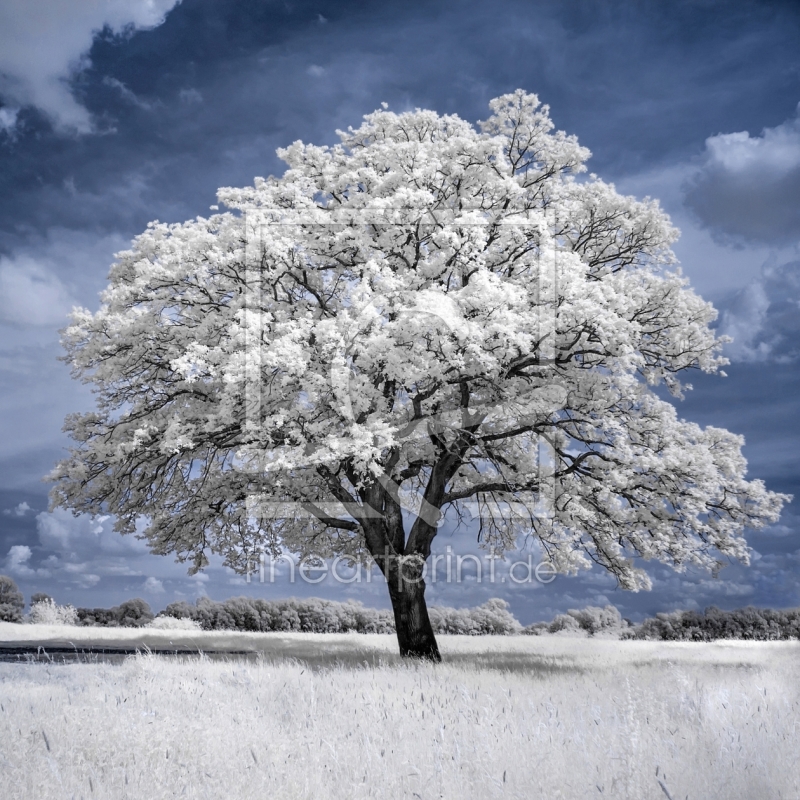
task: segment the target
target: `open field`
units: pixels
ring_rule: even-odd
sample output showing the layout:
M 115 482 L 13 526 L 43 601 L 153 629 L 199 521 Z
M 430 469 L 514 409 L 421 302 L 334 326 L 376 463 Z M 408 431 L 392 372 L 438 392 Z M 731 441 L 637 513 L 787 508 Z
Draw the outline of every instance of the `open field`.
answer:
M 580 798 L 584 797 L 734 799 L 800 798 L 800 642 L 665 644 L 551 637 L 440 637 L 444 665 L 398 664 L 394 636 L 207 633 L 149 630 L 146 635 L 172 641 L 190 635 L 196 647 L 261 651 L 257 660 L 173 659 L 142 655 L 118 665 L 0 664 L 0 796 L 11 798 L 103 797 L 107 798 L 218 797 L 241 798 Z M 40 640 L 141 641 L 143 631 L 2 625 L 1 641 L 38 636 Z

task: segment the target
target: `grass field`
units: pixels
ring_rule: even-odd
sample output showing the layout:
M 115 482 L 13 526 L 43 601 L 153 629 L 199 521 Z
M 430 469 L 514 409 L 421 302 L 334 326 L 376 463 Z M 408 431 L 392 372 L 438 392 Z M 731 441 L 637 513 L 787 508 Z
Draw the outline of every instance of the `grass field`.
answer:
M 173 659 L 141 655 L 117 665 L 0 664 L 0 796 L 7 798 L 346 798 L 583 798 L 800 799 L 800 643 L 665 644 L 543 637 L 440 637 L 443 665 L 399 664 L 394 637 L 353 635 L 193 633 L 196 647 L 259 650 L 258 660 Z M 58 629 L 2 625 L 0 641 L 26 636 L 65 641 L 88 636 L 108 642 L 137 636 L 137 631 Z M 181 632 L 156 632 L 174 641 Z

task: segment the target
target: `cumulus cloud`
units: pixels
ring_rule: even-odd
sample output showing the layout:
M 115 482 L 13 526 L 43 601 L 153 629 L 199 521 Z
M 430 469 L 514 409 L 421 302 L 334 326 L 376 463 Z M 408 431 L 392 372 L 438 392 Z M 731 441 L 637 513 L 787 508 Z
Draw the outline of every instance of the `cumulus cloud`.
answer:
M 150 594 L 163 594 L 165 591 L 162 581 L 150 575 L 142 585 L 143 591 Z
M 20 578 L 41 577 L 50 577 L 50 570 L 43 568 L 35 569 L 30 566 L 30 562 L 32 555 L 32 549 L 26 545 L 14 545 L 9 550 L 5 560 L 4 569 L 10 574 Z
M 4 559 L 7 571 L 21 578 L 49 577 L 52 582 L 66 585 L 71 589 L 87 589 L 126 586 L 128 592 L 144 591 L 152 596 L 165 594 L 167 581 L 171 591 L 181 586 L 194 595 L 205 593 L 211 577 L 203 572 L 189 578 L 185 565 L 164 557 L 151 554 L 145 542 L 134 535 L 121 535 L 113 530 L 113 517 L 102 515 L 93 519 L 87 515 L 74 516 L 63 508 L 50 512 L 42 512 L 35 517 L 39 545 L 15 545 Z M 214 557 L 211 568 L 217 580 L 225 573 L 220 565 L 220 559 Z
M 0 96 L 17 106 L 32 105 L 46 113 L 58 127 L 86 133 L 92 130 L 90 115 L 78 102 L 69 89 L 68 80 L 80 66 L 91 46 L 94 35 L 106 26 L 119 33 L 129 27 L 142 28 L 156 26 L 162 22 L 165 15 L 179 0 L 37 0 L 5 0 L 0 6 Z
M 81 565 L 102 559 L 104 564 L 102 571 L 107 574 L 140 574 L 127 565 L 128 559 L 148 552 L 145 544 L 133 536 L 122 536 L 113 531 L 111 518 L 107 516 L 92 518 L 88 516 L 76 517 L 61 508 L 51 512 L 41 512 L 36 518 L 38 537 L 43 548 L 65 563 Z
M 28 565 L 32 554 L 30 547 L 23 545 L 16 545 L 11 547 L 6 558 L 5 569 L 13 575 L 28 576 L 35 573 Z
M 0 321 L 33 326 L 60 324 L 66 324 L 68 314 L 75 303 L 69 291 L 53 271 L 46 265 L 27 255 L 19 255 L 12 258 L 0 257 Z
M 23 517 L 31 508 L 27 502 L 23 501 L 16 506 L 12 509 L 4 509 L 3 514 L 8 516 Z
M 747 132 L 721 134 L 708 138 L 701 166 L 685 186 L 685 203 L 716 236 L 725 240 L 767 243 L 771 245 L 783 245 L 800 240 L 800 105 L 797 116 L 773 128 L 765 128 L 759 136 L 752 136 Z
M 52 228 L 45 235 L 30 242 L 9 255 L 0 256 L 0 321 L 27 326 L 62 326 L 67 324 L 69 313 L 73 306 L 90 304 L 95 307 L 99 279 L 106 274 L 114 258 L 114 252 L 129 247 L 129 240 L 118 233 L 99 236 L 94 233 Z M 73 182 L 66 181 L 73 194 L 77 193 Z M 101 202 L 113 202 L 115 198 L 104 197 Z M 100 203 L 102 199 L 90 197 L 90 202 Z
M 795 361 L 800 355 L 800 260 L 778 265 L 772 260 L 764 265 L 760 276 L 735 294 L 727 303 L 723 304 L 719 327 L 720 333 L 733 337 L 733 342 L 726 347 L 726 355 L 736 361 L 757 361 L 772 360 L 785 363 Z

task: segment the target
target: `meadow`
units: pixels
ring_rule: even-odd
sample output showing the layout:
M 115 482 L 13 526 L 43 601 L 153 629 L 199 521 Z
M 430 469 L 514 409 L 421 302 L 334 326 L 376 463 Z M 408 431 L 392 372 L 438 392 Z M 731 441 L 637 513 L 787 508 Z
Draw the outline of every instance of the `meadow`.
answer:
M 800 798 L 800 642 L 655 643 L 566 637 L 440 636 L 443 665 L 399 663 L 394 635 L 246 634 L 215 632 L 149 631 L 150 645 L 190 638 L 198 648 L 249 650 L 252 658 L 162 657 L 142 653 L 119 664 L 0 664 L 0 796 L 7 798 L 333 798 L 453 798 L 670 798 L 677 800 Z M 142 639 L 142 630 L 54 628 L 2 624 L 0 641 L 36 636 L 49 641 L 94 637 L 99 642 Z

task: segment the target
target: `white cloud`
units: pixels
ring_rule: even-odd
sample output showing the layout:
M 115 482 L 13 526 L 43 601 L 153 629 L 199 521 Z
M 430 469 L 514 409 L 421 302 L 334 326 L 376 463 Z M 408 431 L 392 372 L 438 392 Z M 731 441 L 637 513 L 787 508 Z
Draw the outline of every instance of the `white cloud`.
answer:
M 42 263 L 29 256 L 22 254 L 12 258 L 0 257 L 0 320 L 17 324 L 32 325 L 66 325 L 67 317 L 74 303 L 70 293 L 54 272 Z
M 794 118 L 774 128 L 765 128 L 759 137 L 751 137 L 747 131 L 725 134 L 721 134 L 707 138 L 706 143 L 708 165 L 733 173 L 743 173 L 753 170 L 765 173 L 783 173 L 800 166 L 800 122 Z
M 57 555 L 61 561 L 75 563 L 92 562 L 94 571 L 99 571 L 105 574 L 140 574 L 126 565 L 128 560 L 148 553 L 145 543 L 133 536 L 123 536 L 113 531 L 111 517 L 101 516 L 94 519 L 86 515 L 76 517 L 61 508 L 51 512 L 41 512 L 36 518 L 38 536 L 41 544 L 45 549 Z M 101 559 L 104 565 L 101 569 L 97 565 Z
M 770 304 L 762 283 L 756 280 L 735 295 L 729 306 L 723 310 L 719 327 L 721 334 L 731 337 L 733 341 L 726 346 L 726 356 L 736 361 L 752 361 L 767 357 L 769 353 L 769 345 L 763 341 L 756 344 L 756 339 L 765 321 Z
M 162 581 L 150 575 L 142 585 L 143 592 L 144 591 L 151 594 L 163 594 L 165 591 Z
M 798 241 L 800 235 L 800 105 L 797 116 L 773 128 L 765 128 L 757 137 L 743 131 L 708 137 L 701 165 L 685 186 L 685 201 L 705 226 L 719 237 L 740 241 L 761 242 L 776 246 Z
M 152 110 L 154 105 L 142 100 L 122 82 L 115 78 L 105 76 L 103 80 L 104 84 L 119 91 L 120 95 L 128 102 L 145 110 Z
M 23 545 L 16 545 L 11 547 L 6 558 L 5 567 L 7 571 L 14 575 L 22 577 L 28 577 L 34 575 L 35 571 L 28 566 L 32 553 L 30 547 Z
M 3 77 L 0 92 L 5 99 L 17 105 L 34 105 L 47 114 L 58 127 L 85 133 L 93 130 L 89 112 L 76 101 L 69 89 L 68 80 L 81 63 L 91 46 L 94 34 L 107 25 L 118 33 L 129 27 L 145 28 L 159 25 L 168 11 L 181 0 L 53 0 L 5 0 L 0 6 L 0 73 Z
M 697 175 L 697 166 L 683 161 L 625 177 L 617 182 L 617 187 L 621 192 L 639 197 L 650 196 L 658 199 L 676 227 L 680 230 L 680 238 L 673 248 L 680 261 L 684 273 L 690 278 L 693 288 L 706 298 L 717 300 L 727 293 L 741 288 L 760 274 L 760 267 L 773 251 L 783 258 L 791 258 L 792 248 L 775 248 L 756 242 L 738 242 L 733 247 L 731 241 L 715 236 L 684 204 L 684 191 L 692 176 Z
M 7 256 L 0 256 L 0 321 L 31 326 L 61 327 L 67 324 L 69 313 L 74 305 L 97 305 L 97 291 L 105 283 L 104 279 L 116 251 L 129 248 L 129 240 L 118 234 L 99 236 L 79 231 L 51 228 L 46 234 Z M 81 199 L 91 203 L 114 202 L 117 198 L 107 196 L 103 198 L 82 194 Z M 80 193 L 72 178 L 65 180 L 65 186 L 74 197 Z M 135 194 L 135 187 L 128 186 L 130 190 Z
M 26 545 L 14 545 L 9 550 L 4 563 L 4 569 L 10 574 L 21 578 L 42 577 L 46 578 L 51 576 L 50 570 L 43 568 L 34 569 L 29 565 L 32 555 L 32 551 L 30 547 Z
M 100 575 L 89 573 L 82 573 L 77 576 L 76 582 L 79 588 L 88 589 L 93 587 L 99 583 L 101 579 Z
M 3 512 L 4 515 L 10 516 L 23 517 L 29 511 L 31 507 L 24 500 L 12 509 L 5 509 Z
M 203 572 L 189 578 L 185 564 L 176 563 L 172 558 L 150 554 L 147 543 L 133 535 L 121 535 L 113 530 L 113 518 L 105 515 L 93 519 L 87 515 L 73 516 L 70 512 L 59 508 L 52 512 L 42 512 L 36 516 L 41 569 L 23 574 L 18 571 L 19 577 L 48 574 L 54 581 L 75 588 L 91 589 L 104 579 L 111 585 L 121 585 L 120 581 L 129 587 L 128 591 L 144 590 L 154 596 L 166 592 L 164 582 L 169 581 L 171 586 L 183 586 L 195 595 L 205 593 L 205 587 L 212 578 Z M 220 559 L 214 557 L 211 569 L 216 579 L 227 573 L 219 566 Z M 30 555 L 22 552 L 14 563 L 26 568 Z
M 2 107 L 0 110 L 0 131 L 4 131 L 10 135 L 13 136 L 16 126 L 19 109 L 15 108 Z
M 800 260 L 779 265 L 772 258 L 762 268 L 761 275 L 736 293 L 722 308 L 719 333 L 733 337 L 733 342 L 726 346 L 725 354 L 734 361 L 762 361 L 771 360 L 785 363 L 796 360 L 800 354 Z

